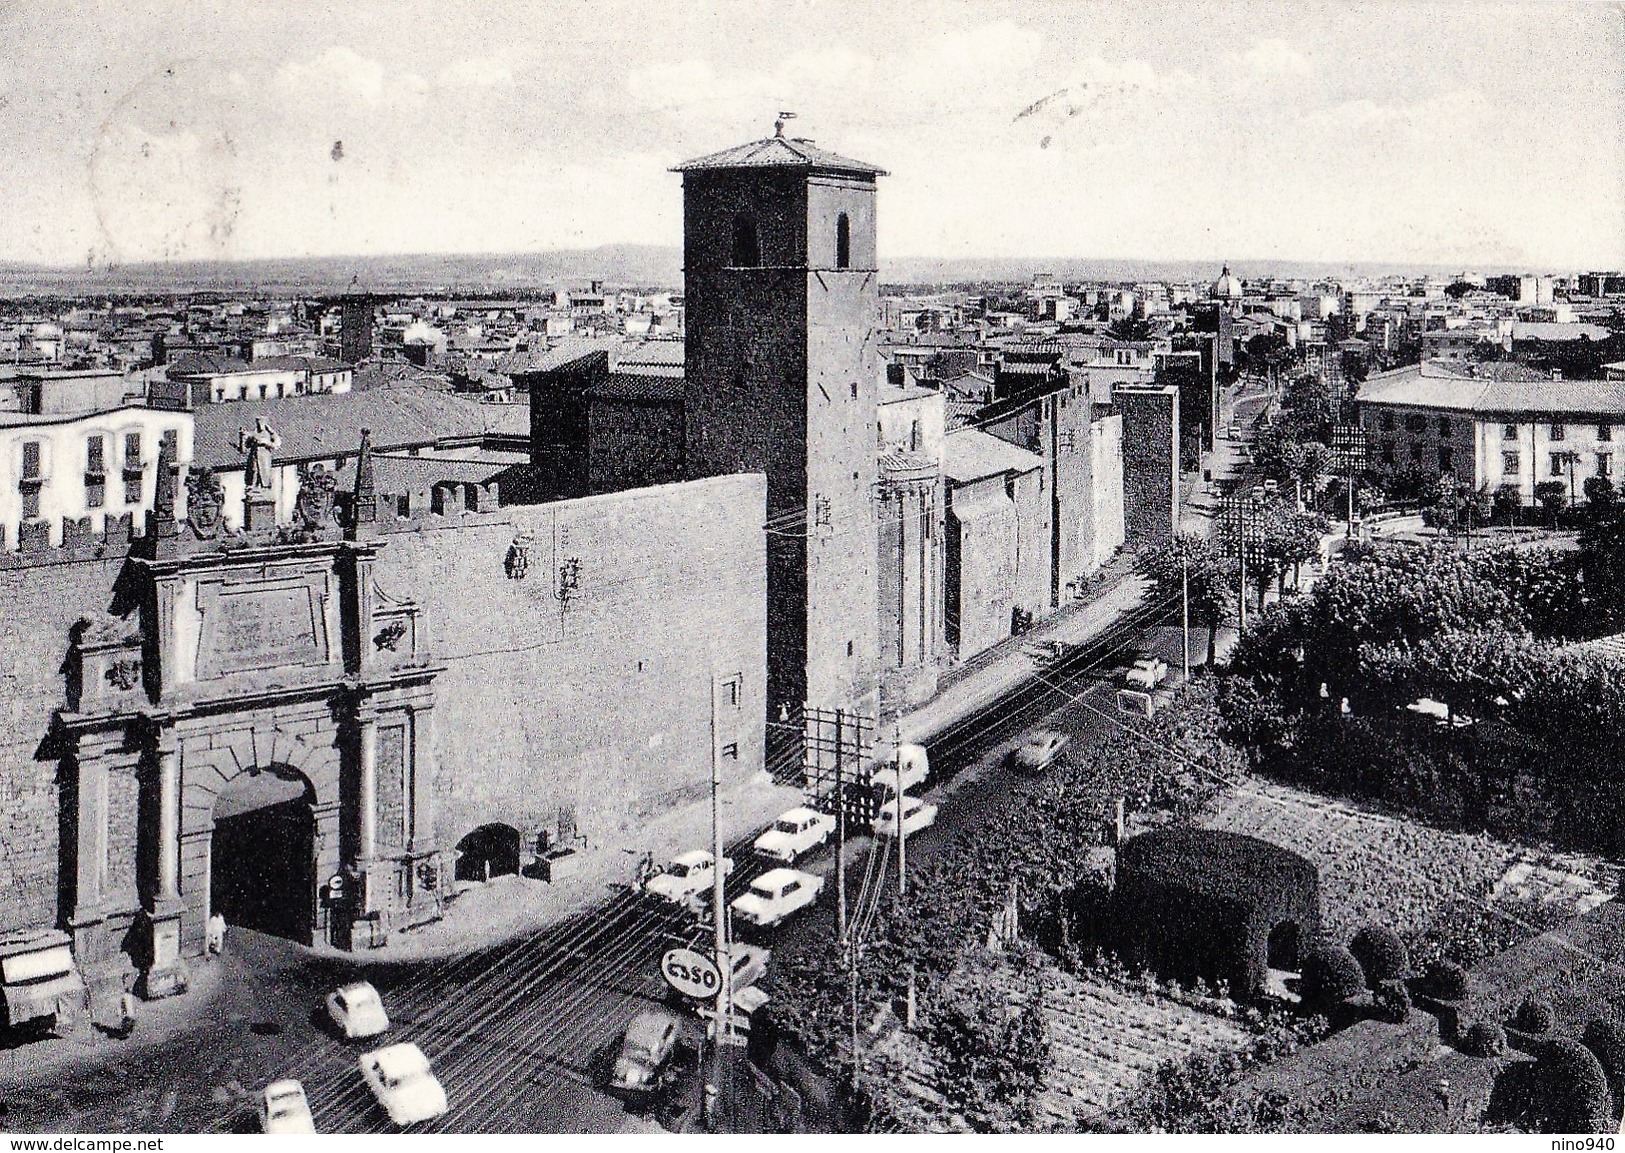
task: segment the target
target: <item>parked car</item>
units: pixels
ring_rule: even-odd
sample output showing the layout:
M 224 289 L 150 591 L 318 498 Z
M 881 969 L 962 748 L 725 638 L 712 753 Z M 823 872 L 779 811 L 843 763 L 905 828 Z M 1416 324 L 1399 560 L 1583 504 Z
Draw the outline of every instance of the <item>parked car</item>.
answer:
M 919 745 L 903 744 L 898 746 L 895 756 L 891 761 L 875 768 L 871 778 L 873 786 L 885 798 L 896 796 L 925 783 L 929 775 L 929 765 L 926 750 Z
M 673 858 L 663 871 L 646 882 L 645 890 L 670 901 L 681 903 L 714 885 L 714 857 L 709 851 L 693 850 Z M 731 872 L 733 865 L 731 858 L 724 858 L 722 864 L 724 878 Z
M 362 981 L 343 986 L 326 996 L 326 1006 L 330 1018 L 346 1039 L 362 1039 L 372 1037 L 389 1030 L 390 1024 L 379 994 L 369 982 Z
M 1045 771 L 1057 762 L 1070 743 L 1070 735 L 1050 730 L 1038 730 L 1031 734 L 1026 741 L 1011 751 L 1007 759 L 1008 766 L 1014 771 L 1035 773 Z
M 676 1049 L 681 1023 L 669 1013 L 657 1010 L 647 1010 L 636 1015 L 626 1028 L 610 1080 L 611 1089 L 632 1093 L 649 1093 L 664 1087 L 670 1080 L 669 1064 Z
M 1148 691 L 1157 687 L 1168 677 L 1169 669 L 1166 661 L 1153 657 L 1143 657 L 1135 661 L 1125 675 L 1125 683 Z
M 404 1126 L 438 1117 L 447 1110 L 447 1099 L 443 1088 L 432 1072 L 429 1061 L 416 1044 L 400 1043 L 360 1055 L 359 1062 L 362 1074 L 369 1088 L 395 1125 Z
M 903 834 L 910 837 L 935 823 L 940 806 L 916 797 L 906 795 L 901 798 Z M 873 830 L 877 836 L 893 836 L 897 833 L 899 799 L 892 799 L 881 807 L 872 825 Z
M 806 807 L 799 807 L 790 810 L 780 816 L 769 829 L 758 837 L 752 845 L 758 855 L 791 865 L 802 856 L 826 843 L 835 830 L 835 819 L 831 816 Z
M 261 1131 L 268 1134 L 313 1134 L 315 1130 L 306 1095 L 301 1082 L 294 1079 L 282 1079 L 270 1083 L 263 1089 L 258 1110 Z
M 788 868 L 775 868 L 755 879 L 746 892 L 732 902 L 731 906 L 735 919 L 747 925 L 762 928 L 775 926 L 797 911 L 815 902 L 825 884 L 822 877 Z

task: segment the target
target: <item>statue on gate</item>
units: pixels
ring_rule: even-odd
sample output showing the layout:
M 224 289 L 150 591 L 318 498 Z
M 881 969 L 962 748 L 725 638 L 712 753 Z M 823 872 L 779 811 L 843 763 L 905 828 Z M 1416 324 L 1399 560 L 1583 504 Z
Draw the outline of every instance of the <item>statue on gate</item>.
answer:
M 282 446 L 280 435 L 271 427 L 263 416 L 256 416 L 254 430 L 239 429 L 237 444 L 238 451 L 245 453 L 245 486 L 248 492 L 271 489 L 273 482 L 273 453 Z

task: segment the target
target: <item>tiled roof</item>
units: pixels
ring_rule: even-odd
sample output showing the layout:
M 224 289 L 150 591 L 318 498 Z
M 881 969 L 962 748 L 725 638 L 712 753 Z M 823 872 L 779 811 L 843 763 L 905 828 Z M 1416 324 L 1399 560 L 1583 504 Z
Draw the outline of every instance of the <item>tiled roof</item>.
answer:
M 684 395 L 684 378 L 680 376 L 615 372 L 611 372 L 604 382 L 589 389 L 587 394 L 594 399 L 639 402 L 681 402 Z
M 656 339 L 632 343 L 623 343 L 612 354 L 613 361 L 619 365 L 658 365 L 684 367 L 685 363 L 685 346 L 682 340 Z
M 551 349 L 526 353 L 516 353 L 503 357 L 498 363 L 498 370 L 511 375 L 536 374 L 556 370 L 593 354 L 612 351 L 619 342 L 618 337 L 570 337 L 561 341 Z
M 1539 340 L 1556 342 L 1577 340 L 1583 337 L 1593 341 L 1607 340 L 1612 334 L 1609 329 L 1599 325 L 1576 323 L 1533 322 L 1515 321 L 1512 326 L 1512 337 L 1515 341 L 1524 340 Z
M 1442 361 L 1429 361 L 1370 377 L 1359 389 L 1357 402 L 1491 414 L 1517 414 L 1534 413 L 1625 416 L 1625 381 L 1557 380 L 1521 364 L 1501 362 L 1478 364 Z
M 808 140 L 775 136 L 690 160 L 671 168 L 675 172 L 761 168 L 782 168 L 849 173 L 872 176 L 888 175 L 885 171 L 874 165 L 844 157 L 817 147 Z
M 886 448 L 878 456 L 878 467 L 883 476 L 898 480 L 920 479 L 938 475 L 938 461 L 925 454 L 900 448 Z
M 288 461 L 319 459 L 357 452 L 363 427 L 372 429 L 374 445 L 381 451 L 394 448 L 431 445 L 443 439 L 468 439 L 491 433 L 529 435 L 529 407 L 489 405 L 451 394 L 409 386 L 338 394 L 201 405 L 195 410 L 194 461 L 211 469 L 242 463 L 243 455 L 236 447 L 238 429 L 251 428 L 261 415 L 283 439 L 276 458 Z
M 276 356 L 244 361 L 219 355 L 189 354 L 169 363 L 169 374 L 172 378 L 178 375 L 222 375 L 280 371 L 308 371 L 316 373 L 327 373 L 346 370 L 352 366 L 336 359 L 319 356 Z
M 967 428 L 951 432 L 944 439 L 943 474 L 956 483 L 965 483 L 1007 473 L 1024 473 L 1042 467 L 1042 458 L 979 429 Z

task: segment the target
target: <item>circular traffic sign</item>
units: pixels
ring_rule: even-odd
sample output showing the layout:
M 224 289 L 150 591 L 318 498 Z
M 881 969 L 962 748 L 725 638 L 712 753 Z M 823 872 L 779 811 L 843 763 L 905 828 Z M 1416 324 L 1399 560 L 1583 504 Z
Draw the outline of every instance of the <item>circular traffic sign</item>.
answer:
M 699 998 L 716 996 L 721 987 L 721 975 L 714 961 L 708 956 L 687 948 L 676 948 L 665 952 L 661 962 L 661 972 L 666 981 L 675 989 L 682 993 Z

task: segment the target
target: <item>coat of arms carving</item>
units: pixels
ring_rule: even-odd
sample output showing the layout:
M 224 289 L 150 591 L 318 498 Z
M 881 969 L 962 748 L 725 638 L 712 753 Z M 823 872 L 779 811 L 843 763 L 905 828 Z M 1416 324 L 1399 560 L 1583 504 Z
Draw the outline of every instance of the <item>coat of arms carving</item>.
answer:
M 321 529 L 332 521 L 336 480 L 332 473 L 321 463 L 314 463 L 300 470 L 300 485 L 295 506 L 296 517 L 300 525 L 307 530 Z
M 222 483 L 210 470 L 195 466 L 189 470 L 186 482 L 188 495 L 187 510 L 187 523 L 199 539 L 212 539 L 218 535 L 222 524 L 222 513 L 225 497 Z

